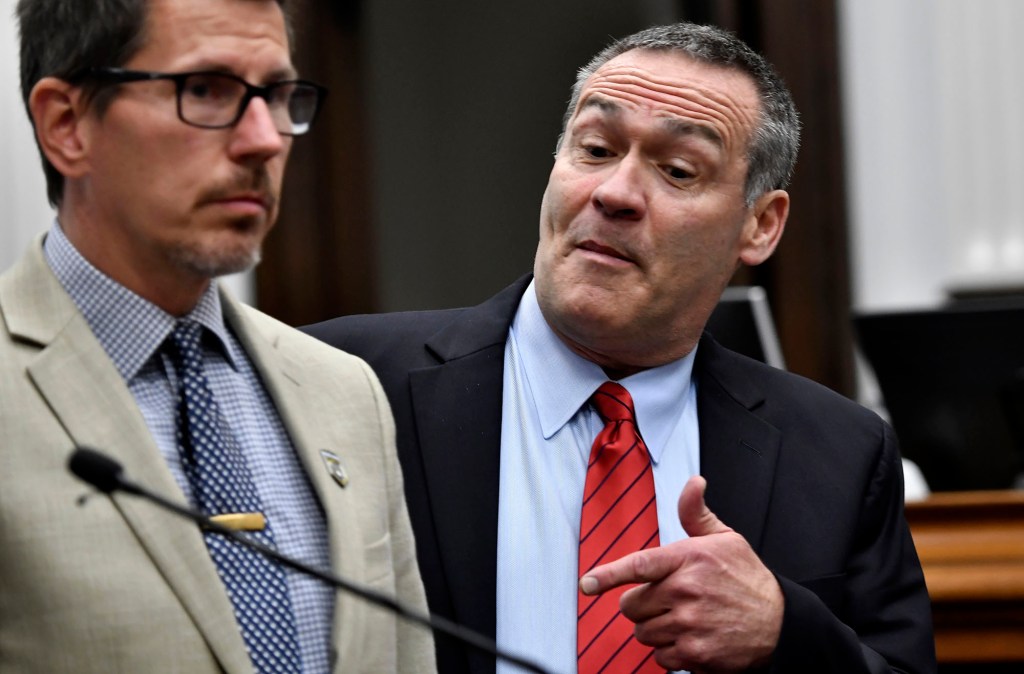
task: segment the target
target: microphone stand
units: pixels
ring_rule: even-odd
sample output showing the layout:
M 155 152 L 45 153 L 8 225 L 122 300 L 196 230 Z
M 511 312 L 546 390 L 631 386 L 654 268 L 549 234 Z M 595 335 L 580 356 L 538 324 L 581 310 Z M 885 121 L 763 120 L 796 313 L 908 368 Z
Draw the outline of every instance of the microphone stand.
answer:
M 545 669 L 529 660 L 501 651 L 492 639 L 438 615 L 421 613 L 409 608 L 387 595 L 285 555 L 276 550 L 212 520 L 203 513 L 181 505 L 122 477 L 123 470 L 120 464 L 98 451 L 86 448 L 77 448 L 69 458 L 68 467 L 71 472 L 103 493 L 119 491 L 139 496 L 182 517 L 193 520 L 202 528 L 222 535 L 287 567 L 320 580 L 330 585 L 357 596 L 370 603 L 391 611 L 404 619 L 424 626 L 528 671 L 538 674 L 550 674 Z M 88 495 L 78 498 L 78 505 L 83 505 Z

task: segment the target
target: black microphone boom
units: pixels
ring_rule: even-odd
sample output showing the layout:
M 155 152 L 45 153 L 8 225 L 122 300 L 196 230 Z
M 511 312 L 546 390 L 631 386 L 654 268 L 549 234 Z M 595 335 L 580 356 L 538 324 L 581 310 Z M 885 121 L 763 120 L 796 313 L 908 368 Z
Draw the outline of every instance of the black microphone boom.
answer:
M 540 674 L 549 674 L 545 669 L 527 660 L 500 650 L 492 639 L 460 625 L 441 616 L 420 613 L 381 593 L 284 555 L 276 550 L 212 520 L 204 514 L 169 500 L 124 478 L 122 465 L 97 450 L 81 447 L 75 449 L 68 460 L 68 468 L 75 476 L 106 494 L 121 491 L 137 495 L 179 515 L 193 520 L 203 528 L 217 533 L 254 550 L 290 568 L 313 577 L 391 611 L 404 619 L 417 623 L 526 670 Z

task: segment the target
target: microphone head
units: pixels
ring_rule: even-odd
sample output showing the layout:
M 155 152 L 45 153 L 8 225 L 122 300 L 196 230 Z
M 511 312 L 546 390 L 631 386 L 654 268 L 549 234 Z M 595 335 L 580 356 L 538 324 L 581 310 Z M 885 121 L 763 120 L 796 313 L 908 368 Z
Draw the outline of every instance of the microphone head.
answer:
M 71 473 L 104 493 L 108 493 L 124 487 L 121 476 L 123 469 L 119 463 L 104 454 L 92 449 L 81 447 L 75 449 L 68 461 L 68 468 Z

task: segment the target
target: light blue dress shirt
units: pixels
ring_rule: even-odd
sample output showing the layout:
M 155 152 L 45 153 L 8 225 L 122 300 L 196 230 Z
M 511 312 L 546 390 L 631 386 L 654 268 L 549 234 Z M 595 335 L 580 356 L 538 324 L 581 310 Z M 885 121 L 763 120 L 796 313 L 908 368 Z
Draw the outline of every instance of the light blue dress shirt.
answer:
M 586 471 L 592 443 L 604 424 L 587 400 L 608 377 L 599 366 L 578 356 L 563 343 L 543 319 L 532 283 L 525 293 L 513 323 L 505 349 L 499 494 L 497 595 L 497 642 L 500 647 L 534 660 L 556 674 L 576 673 L 576 622 L 579 526 Z M 652 457 L 661 544 L 687 537 L 677 517 L 677 500 L 688 478 L 699 473 L 699 443 L 695 384 L 691 377 L 695 350 L 683 359 L 618 380 L 634 399 L 638 425 Z M 498 674 L 513 674 L 516 670 L 499 662 Z
M 200 323 L 216 338 L 203 341 L 204 368 L 225 420 L 244 454 L 273 530 L 278 550 L 318 568 L 331 567 L 324 515 L 279 416 L 249 358 L 224 321 L 216 285 L 212 283 L 188 317 Z M 44 241 L 44 252 L 48 263 L 124 379 L 173 477 L 191 502 L 191 486 L 182 468 L 176 437 L 177 383 L 170 356 L 160 348 L 173 329 L 176 318 L 109 278 L 82 257 L 55 222 Z M 334 591 L 316 579 L 286 569 L 287 580 L 305 673 L 330 671 L 330 638 L 334 604 Z

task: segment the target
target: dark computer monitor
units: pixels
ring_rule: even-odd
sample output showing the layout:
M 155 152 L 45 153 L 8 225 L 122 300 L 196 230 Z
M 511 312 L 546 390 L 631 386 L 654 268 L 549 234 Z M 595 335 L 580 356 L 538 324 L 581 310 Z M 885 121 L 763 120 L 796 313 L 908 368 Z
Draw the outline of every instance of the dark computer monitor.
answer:
M 904 456 L 917 463 L 933 491 L 1010 488 L 1024 468 L 1024 301 L 1007 301 L 981 305 L 963 304 L 932 310 L 877 313 L 854 315 L 854 325 L 862 351 L 875 372 L 886 408 L 899 437 Z
M 719 302 L 708 321 L 706 329 L 719 343 L 728 348 L 781 369 L 785 369 L 785 364 L 765 291 L 761 286 L 731 286 L 726 288 Z

